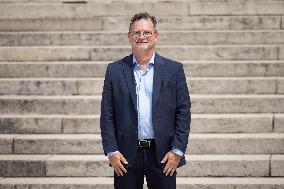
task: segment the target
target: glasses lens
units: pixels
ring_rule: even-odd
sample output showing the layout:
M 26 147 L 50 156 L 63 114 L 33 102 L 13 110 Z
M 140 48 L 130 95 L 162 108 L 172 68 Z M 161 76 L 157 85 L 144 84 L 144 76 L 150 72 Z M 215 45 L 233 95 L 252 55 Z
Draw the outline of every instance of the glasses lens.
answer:
M 149 37 L 153 34 L 150 32 L 146 31 L 142 33 L 144 34 L 143 35 L 146 37 Z
M 138 37 L 139 37 L 142 33 L 144 37 L 152 37 L 150 36 L 154 33 L 147 31 L 142 31 L 144 32 L 138 31 L 136 31 L 132 33 L 133 37 L 137 38 Z

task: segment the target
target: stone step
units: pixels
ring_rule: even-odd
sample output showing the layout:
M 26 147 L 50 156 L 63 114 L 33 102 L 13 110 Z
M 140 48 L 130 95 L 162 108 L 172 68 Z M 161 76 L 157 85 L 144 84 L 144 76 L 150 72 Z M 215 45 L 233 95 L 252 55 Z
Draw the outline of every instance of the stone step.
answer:
M 113 189 L 113 178 L 107 177 L 56 177 L 48 178 L 30 177 L 25 178 L 4 178 L 0 180 L 0 189 L 10 189 L 22 187 L 32 189 L 66 189 L 67 186 L 70 189 Z M 192 189 L 203 188 L 201 189 L 240 188 L 253 189 L 257 188 L 274 189 L 279 189 L 284 187 L 284 178 L 280 177 L 278 178 L 260 177 L 254 178 L 246 177 L 225 177 L 221 178 L 215 177 L 216 178 L 204 177 L 194 177 L 190 178 L 186 177 L 177 177 L 177 189 Z M 147 188 L 145 180 L 143 189 Z
M 13 153 L 18 154 L 103 154 L 100 134 L 43 134 L 21 135 L 6 135 L 0 134 L 0 146 L 1 148 L 0 153 L 5 154 Z M 254 134 L 250 133 L 234 134 L 206 134 L 190 134 L 188 147 L 186 153 L 189 154 L 284 154 L 284 133 L 270 133 Z
M 221 16 L 169 16 L 157 16 L 158 26 L 158 30 L 251 30 L 274 29 L 284 29 L 284 16 L 268 16 L 261 15 L 253 16 L 229 16 L 225 15 Z M 93 18 L 81 18 L 77 17 L 73 18 L 38 18 L 24 19 L 0 18 L 0 31 L 97 31 L 120 31 L 120 30 L 124 31 L 128 30 L 130 16 L 126 17 L 113 17 L 109 16 L 103 17 L 98 16 Z
M 284 2 L 282 1 L 258 1 L 260 2 L 254 1 L 221 1 L 217 2 L 207 1 L 193 1 L 195 2 L 190 2 L 188 3 L 190 7 L 189 12 L 190 15 L 259 15 L 257 14 L 266 15 L 283 14 L 284 6 Z
M 0 46 L 56 46 L 61 45 L 65 46 L 72 45 L 88 45 L 86 46 L 101 45 L 103 46 L 108 45 L 128 45 L 129 43 L 127 36 L 127 31 L 123 32 L 12 32 L 0 32 Z M 251 44 L 249 45 L 258 44 L 284 44 L 284 31 L 279 30 L 241 31 L 181 31 L 178 30 L 174 31 L 160 31 L 160 37 L 159 44 L 162 45 L 228 45 Z
M 108 62 L 92 62 L 88 61 L 84 62 L 76 61 L 78 62 L 0 62 L 0 78 L 42 78 L 40 77 L 49 78 L 67 78 L 82 77 L 86 78 L 93 77 L 105 77 L 106 67 Z M 187 77 L 267 77 L 273 77 L 271 76 L 280 77 L 284 77 L 284 61 L 274 60 L 276 61 L 266 61 L 260 60 L 258 61 L 183 61 L 184 69 Z M 278 90 L 284 91 L 282 86 L 280 85 Z
M 101 96 L 86 96 L 78 95 L 76 96 L 0 96 L 0 114 L 71 114 L 100 114 L 100 108 Z M 191 95 L 191 109 L 192 113 L 200 113 L 204 114 L 209 113 L 223 114 L 230 113 L 284 113 L 284 95 Z
M 104 80 L 103 78 L 88 78 L 90 79 L 82 78 L 58 78 L 54 79 L 46 78 L 31 78 L 2 79 L 0 77 L 0 95 L 100 95 L 102 92 Z M 284 93 L 284 90 L 281 89 L 284 88 L 284 77 L 272 78 L 233 78 L 221 77 L 217 78 L 216 77 L 212 78 L 187 78 L 188 86 L 191 94 L 279 94 Z
M 0 176 L 7 177 L 31 177 L 35 176 L 44 177 L 88 177 L 109 176 L 113 176 L 113 169 L 108 164 L 107 156 L 101 155 L 24 155 L 0 155 L 0 164 L 3 168 L 0 173 Z M 277 159 L 275 162 L 270 160 L 270 155 L 188 155 L 186 157 L 187 164 L 181 168 L 177 170 L 177 177 L 204 177 L 228 176 L 251 177 L 259 177 L 270 176 L 270 171 L 272 175 L 276 172 L 282 171 L 281 170 L 273 169 L 271 171 L 269 165 L 279 164 L 284 163 L 284 155 L 277 155 L 274 159 L 274 155 L 272 155 L 272 160 Z M 276 176 L 284 176 L 283 173 Z
M 274 127 L 274 131 L 277 132 L 284 132 L 284 115 L 280 114 L 275 114 L 274 120 L 275 118 Z
M 28 116 L 20 115 L 0 115 L 0 133 L 3 134 L 96 134 L 100 133 L 99 115 L 89 115 L 83 116 L 65 115 L 67 116 L 59 115 L 32 115 Z M 284 114 L 223 114 L 219 115 L 209 114 L 193 114 L 191 124 L 191 133 L 255 133 L 284 132 L 283 122 L 284 120 Z
M 167 2 L 151 3 L 153 2 L 133 3 L 118 2 L 108 3 L 87 3 L 83 4 L 75 3 L 77 4 L 63 3 L 50 3 L 2 3 L 0 9 L 0 19 L 37 19 L 42 18 L 40 19 L 50 18 L 48 19 L 57 18 L 94 18 L 100 16 L 125 16 L 130 17 L 138 12 L 148 11 L 155 15 L 160 16 L 188 16 L 189 11 L 187 3 L 181 2 Z
M 13 153 L 13 138 L 18 135 L 2 135 L 1 133 L 0 138 L 0 154 L 9 154 Z
M 177 30 L 244 30 L 275 29 L 283 29 L 284 25 L 282 24 L 284 23 L 283 16 L 280 19 L 279 16 L 265 16 L 261 15 L 255 16 L 230 16 L 226 15 L 220 16 L 215 16 L 209 15 L 211 16 L 199 16 L 177 17 L 164 17 L 158 18 L 158 24 L 159 29 L 168 30 L 172 30 L 170 29 Z M 113 31 L 114 27 L 117 30 L 126 30 L 129 25 L 129 18 L 118 17 L 114 18 L 110 17 L 102 20 L 102 25 L 101 30 L 108 30 Z M 22 26 L 22 28 L 27 28 L 27 30 L 37 30 L 28 25 L 26 26 Z M 14 23 L 18 24 L 15 20 Z M 37 24 L 40 24 L 38 20 Z M 79 26 L 79 21 L 77 21 Z M 59 27 L 56 28 L 60 29 Z M 13 28 L 9 27 L 8 28 Z
M 0 3 L 39 3 L 72 3 L 76 4 L 93 3 L 111 3 L 118 2 L 115 0 L 88 0 L 80 2 L 79 2 L 76 0 L 68 0 L 64 1 L 60 0 L 8 0 L 0 0 Z M 249 3 L 262 2 L 268 2 L 272 0 L 227 0 L 229 2 L 233 2 L 235 1 L 245 3 L 251 2 Z M 162 2 L 165 0 L 138 0 L 134 2 L 140 3 L 147 2 L 153 2 L 158 3 L 162 1 Z M 178 1 L 179 2 L 186 2 L 190 3 L 198 1 L 199 0 L 172 0 L 172 2 Z M 133 1 L 131 0 L 120 0 L 120 2 L 129 3 L 133 3 Z M 210 2 L 214 1 L 219 2 L 223 2 L 219 0 L 202 0 L 202 2 Z
M 40 47 L 32 46 L 34 47 L 0 47 L 0 61 L 88 61 L 92 60 L 97 61 L 107 61 L 116 60 L 130 54 L 131 50 L 129 46 L 112 47 L 108 46 L 58 46 Z M 227 46 L 159 46 L 157 50 L 160 54 L 174 60 L 284 60 L 284 46 L 268 45 L 257 46 L 257 45 Z
M 50 2 L 40 3 L 1 3 L 0 12 L 0 19 L 11 19 L 44 18 L 91 18 L 99 16 L 131 16 L 138 12 L 148 11 L 157 16 L 177 16 L 200 15 L 279 15 L 283 14 L 284 5 L 284 1 L 272 1 L 248 2 L 244 1 L 240 2 L 236 1 L 232 2 L 225 1 L 221 2 L 204 2 L 200 1 L 188 2 L 175 1 L 145 2 L 137 3 L 116 1 L 111 3 L 98 3 L 100 2 L 92 3 L 54 3 Z
M 284 156 L 282 155 L 275 155 L 274 157 L 274 154 L 271 158 L 271 176 L 283 176 L 284 174 Z

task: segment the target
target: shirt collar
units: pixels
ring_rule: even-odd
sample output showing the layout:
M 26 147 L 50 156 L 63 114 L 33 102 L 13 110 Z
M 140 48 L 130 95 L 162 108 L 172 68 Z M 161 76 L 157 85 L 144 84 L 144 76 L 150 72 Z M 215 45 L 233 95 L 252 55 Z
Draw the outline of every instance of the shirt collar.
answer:
M 155 52 L 154 52 L 149 62 L 149 64 L 154 64 L 155 54 Z M 139 65 L 134 55 L 133 56 L 133 65 Z

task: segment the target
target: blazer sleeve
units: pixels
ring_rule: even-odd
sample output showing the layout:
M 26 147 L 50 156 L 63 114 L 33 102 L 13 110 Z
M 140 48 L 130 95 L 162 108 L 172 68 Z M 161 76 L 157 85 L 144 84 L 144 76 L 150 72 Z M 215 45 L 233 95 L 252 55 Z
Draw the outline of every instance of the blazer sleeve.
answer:
M 114 114 L 113 89 L 112 82 L 112 78 L 110 66 L 108 64 L 105 76 L 104 85 L 102 95 L 101 106 L 101 110 L 100 125 L 101 133 L 103 148 L 105 155 L 110 152 L 118 151 L 118 148 L 115 135 Z
M 191 113 L 190 111 L 191 105 L 189 93 L 187 85 L 184 71 L 183 66 L 181 63 L 177 74 L 176 85 L 176 100 L 175 121 L 175 131 L 173 139 L 171 146 L 173 146 L 185 153 L 188 142 L 189 132 L 190 131 Z

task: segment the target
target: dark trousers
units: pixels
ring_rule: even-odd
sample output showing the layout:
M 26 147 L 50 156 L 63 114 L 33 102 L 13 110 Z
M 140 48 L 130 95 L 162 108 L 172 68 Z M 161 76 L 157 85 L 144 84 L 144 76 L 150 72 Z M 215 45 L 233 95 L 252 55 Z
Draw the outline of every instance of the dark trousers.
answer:
M 148 149 L 138 149 L 138 151 L 136 159 L 135 164 L 127 166 L 127 173 L 122 176 L 118 176 L 114 172 L 114 183 L 115 189 L 143 189 L 144 179 L 145 174 L 146 178 L 148 189 L 176 189 L 176 173 L 172 176 L 168 175 L 167 177 L 163 172 L 163 170 L 160 166 L 157 161 L 155 150 L 155 146 Z

